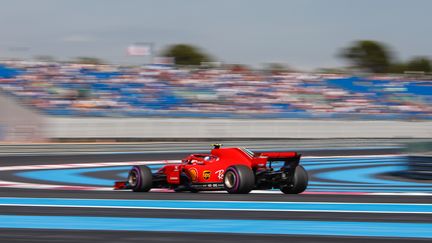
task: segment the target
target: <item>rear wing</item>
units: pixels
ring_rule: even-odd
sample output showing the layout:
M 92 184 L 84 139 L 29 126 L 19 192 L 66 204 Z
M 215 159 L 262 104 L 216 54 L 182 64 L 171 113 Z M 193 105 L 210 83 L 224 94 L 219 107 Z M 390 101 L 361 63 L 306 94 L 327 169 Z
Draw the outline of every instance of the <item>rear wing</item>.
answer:
M 267 158 L 270 160 L 281 160 L 294 158 L 300 156 L 302 156 L 301 155 L 295 152 L 264 152 L 259 154 L 259 156 L 269 157 Z
M 264 152 L 262 153 L 256 154 L 261 157 L 267 157 L 267 162 L 269 163 L 269 167 L 273 166 L 272 165 L 272 162 L 278 161 L 282 161 L 284 162 L 284 166 L 282 167 L 289 168 L 294 168 L 298 166 L 300 162 L 301 154 L 299 154 L 295 152 Z

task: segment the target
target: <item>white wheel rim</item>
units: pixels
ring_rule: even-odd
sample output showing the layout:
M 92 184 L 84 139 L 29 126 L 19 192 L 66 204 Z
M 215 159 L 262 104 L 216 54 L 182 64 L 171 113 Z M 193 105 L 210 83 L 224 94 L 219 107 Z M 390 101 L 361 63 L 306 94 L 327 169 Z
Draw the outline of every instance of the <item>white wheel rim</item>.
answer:
M 135 171 L 131 171 L 129 175 L 128 180 L 129 185 L 133 187 L 136 186 L 137 180 L 137 176 Z
M 235 184 L 236 180 L 236 176 L 233 172 L 229 171 L 225 174 L 224 181 L 224 183 L 227 188 L 233 188 Z

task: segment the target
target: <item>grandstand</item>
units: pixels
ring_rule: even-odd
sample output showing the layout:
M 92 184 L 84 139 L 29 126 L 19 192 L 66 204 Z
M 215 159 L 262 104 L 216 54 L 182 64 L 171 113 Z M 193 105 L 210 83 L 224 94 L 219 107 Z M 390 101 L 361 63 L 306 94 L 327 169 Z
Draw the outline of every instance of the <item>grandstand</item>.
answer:
M 0 90 L 15 97 L 25 104 L 36 109 L 45 114 L 56 116 L 127 117 L 173 117 L 202 118 L 206 117 L 221 118 L 321 118 L 344 119 L 411 119 L 419 120 L 432 118 L 432 81 L 416 80 L 400 77 L 356 77 L 344 75 L 308 75 L 300 73 L 270 73 L 248 70 L 212 69 L 180 69 L 173 67 L 156 67 L 152 66 L 132 67 L 125 67 L 113 65 L 90 65 L 66 63 L 53 63 L 19 62 L 15 61 L 0 63 Z

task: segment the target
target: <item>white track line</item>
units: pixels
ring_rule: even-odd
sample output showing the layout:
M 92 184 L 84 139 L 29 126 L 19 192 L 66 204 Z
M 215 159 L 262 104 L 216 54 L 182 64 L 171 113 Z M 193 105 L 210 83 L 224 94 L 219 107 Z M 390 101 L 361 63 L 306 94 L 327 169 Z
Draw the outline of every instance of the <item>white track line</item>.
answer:
M 166 160 L 162 161 L 144 161 L 122 162 L 114 162 L 92 163 L 83 163 L 63 164 L 59 164 L 37 165 L 15 166 L 8 166 L 0 167 L 0 171 L 5 171 L 26 170 L 33 170 L 56 169 L 63 169 L 78 168 L 101 167 L 119 166 L 130 165 L 142 165 L 146 164 L 150 165 L 155 164 L 168 164 L 179 163 L 182 161 L 176 160 Z
M 267 209 L 263 208 L 257 209 L 230 208 L 193 208 L 171 207 L 147 207 L 125 206 L 97 206 L 87 205 L 83 206 L 79 205 L 61 205 L 49 204 L 51 205 L 43 204 L 0 204 L 0 206 L 5 206 L 28 207 L 47 207 L 70 208 L 101 208 L 120 209 L 124 209 L 159 210 L 177 210 L 200 211 L 242 211 L 275 212 L 316 212 L 339 213 L 359 213 L 382 214 L 432 214 L 432 212 L 427 212 L 394 211 L 377 211 L 361 210 L 357 211 L 351 210 L 318 210 L 286 209 Z
M 180 160 L 164 160 L 162 161 L 143 161 L 121 162 L 113 162 L 91 163 L 83 163 L 61 164 L 34 165 L 16 166 L 6 166 L 0 167 L 0 171 L 23 170 L 30 170 L 53 169 L 79 168 L 98 167 L 120 166 L 127 165 L 160 164 L 167 164 L 180 163 Z M 348 156 L 303 156 L 302 158 L 314 159 L 315 158 L 366 158 L 375 157 L 373 158 L 379 157 L 379 158 L 383 157 L 404 156 L 399 154 L 389 154 L 387 155 L 370 155 Z

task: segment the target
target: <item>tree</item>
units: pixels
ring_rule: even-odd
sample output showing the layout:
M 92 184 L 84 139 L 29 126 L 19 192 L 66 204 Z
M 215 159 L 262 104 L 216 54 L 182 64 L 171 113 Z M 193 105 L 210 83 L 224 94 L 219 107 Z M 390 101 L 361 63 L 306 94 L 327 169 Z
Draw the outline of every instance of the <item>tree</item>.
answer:
M 75 60 L 76 63 L 83 64 L 88 64 L 97 65 L 104 64 L 106 63 L 102 60 L 98 58 L 94 57 L 77 57 Z
M 388 70 L 388 73 L 405 73 L 403 72 L 407 71 L 407 66 L 405 62 L 396 62 L 391 64 Z
M 53 57 L 49 55 L 38 55 L 33 58 L 37 61 L 44 62 L 56 62 L 56 59 Z
M 163 52 L 163 56 L 168 57 L 172 57 L 175 59 L 175 63 L 178 65 L 199 65 L 203 62 L 207 62 L 211 60 L 209 56 L 203 52 L 197 47 L 191 45 L 183 44 L 177 44 L 169 47 Z
M 288 66 L 282 63 L 265 63 L 263 69 L 268 72 L 275 73 L 287 72 L 292 71 Z
M 350 70 L 347 70 L 343 68 L 318 68 L 314 70 L 314 72 L 324 74 L 343 74 L 348 72 Z
M 367 40 L 362 40 L 354 43 L 350 46 L 342 50 L 340 56 L 346 59 L 352 63 L 356 67 L 375 73 L 382 73 L 387 72 L 390 66 L 391 62 L 391 56 L 389 51 L 387 47 L 383 44 L 375 41 Z
M 422 71 L 426 73 L 428 73 L 432 71 L 432 68 L 431 63 L 429 59 L 424 57 L 416 57 L 407 62 L 406 67 L 406 71 Z

